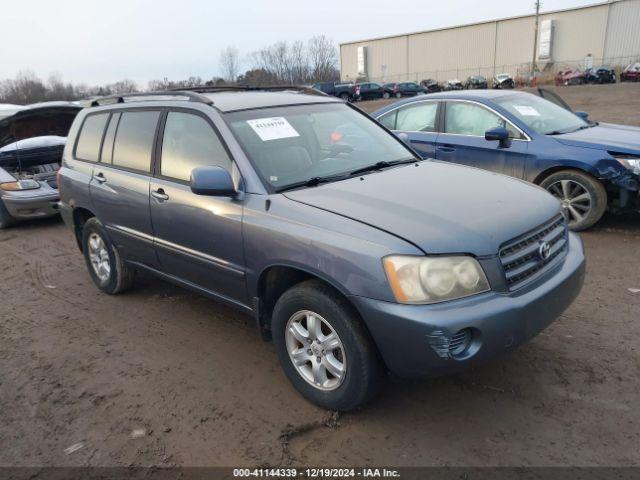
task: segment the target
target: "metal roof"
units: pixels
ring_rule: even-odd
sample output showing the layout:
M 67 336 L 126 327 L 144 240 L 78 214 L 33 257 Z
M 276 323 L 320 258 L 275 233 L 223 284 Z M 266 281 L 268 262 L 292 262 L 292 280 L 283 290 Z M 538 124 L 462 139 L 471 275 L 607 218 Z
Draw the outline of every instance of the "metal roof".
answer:
M 359 43 L 403 37 L 420 34 L 449 30 L 486 24 L 530 17 L 535 17 L 535 14 L 529 14 L 519 15 L 463 24 L 431 29 L 377 37 L 373 37 L 357 40 L 353 40 L 339 43 L 339 46 L 351 45 Z M 609 0 L 587 5 L 549 11 L 541 11 L 540 15 L 546 15 L 598 7 L 616 2 L 625 1 L 628 0 Z

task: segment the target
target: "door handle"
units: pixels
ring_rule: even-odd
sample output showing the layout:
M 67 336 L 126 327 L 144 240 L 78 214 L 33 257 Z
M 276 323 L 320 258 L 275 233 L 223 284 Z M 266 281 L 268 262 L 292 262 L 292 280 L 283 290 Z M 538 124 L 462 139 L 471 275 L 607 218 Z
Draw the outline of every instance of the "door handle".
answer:
M 443 152 L 451 152 L 455 151 L 455 148 L 449 145 L 446 145 L 442 146 L 438 146 L 437 149 Z
M 99 182 L 99 183 L 103 183 L 106 182 L 107 179 L 106 178 L 102 172 L 100 172 L 94 176 L 95 180 Z
M 159 188 L 159 189 L 151 191 L 151 196 L 152 196 L 157 199 L 162 201 L 170 199 L 169 198 L 169 197 L 162 188 Z

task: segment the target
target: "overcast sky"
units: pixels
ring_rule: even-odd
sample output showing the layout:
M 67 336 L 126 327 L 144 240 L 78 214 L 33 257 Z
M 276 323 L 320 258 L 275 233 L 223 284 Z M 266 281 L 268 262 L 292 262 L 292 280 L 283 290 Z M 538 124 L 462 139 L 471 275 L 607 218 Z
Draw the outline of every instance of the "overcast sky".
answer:
M 218 63 L 220 49 L 234 44 L 244 57 L 248 53 L 276 41 L 305 40 L 314 35 L 324 34 L 337 43 L 351 40 L 423 30 L 529 13 L 533 10 L 534 0 L 439 0 L 394 2 L 389 0 L 325 0 L 312 2 L 307 0 L 154 0 L 2 0 L 0 19 L 0 79 L 13 77 L 19 70 L 30 70 L 44 78 L 56 71 L 67 81 L 95 84 L 130 78 L 145 86 L 150 79 L 167 77 L 176 80 L 196 75 L 206 78 L 219 74 Z M 544 0 L 542 10 L 546 11 L 596 3 L 600 0 Z M 394 12 L 394 7 L 405 12 Z

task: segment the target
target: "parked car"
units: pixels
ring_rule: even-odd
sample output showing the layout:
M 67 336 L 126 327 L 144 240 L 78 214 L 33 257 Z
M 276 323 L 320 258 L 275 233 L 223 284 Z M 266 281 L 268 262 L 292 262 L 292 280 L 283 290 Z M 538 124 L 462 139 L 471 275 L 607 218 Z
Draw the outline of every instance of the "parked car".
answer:
M 640 80 L 640 62 L 636 62 L 636 63 L 628 65 L 620 74 L 620 81 L 636 81 L 636 82 Z
M 373 395 L 385 370 L 406 376 L 442 375 L 499 355 L 534 337 L 557 317 L 578 295 L 584 278 L 584 255 L 580 238 L 568 230 L 557 199 L 540 189 L 516 180 L 468 168 L 420 159 L 415 152 L 359 109 L 330 97 L 286 92 L 199 90 L 156 96 L 108 99 L 82 111 L 72 126 L 60 174 L 61 212 L 85 257 L 90 276 L 100 290 L 111 295 L 132 286 L 136 270 L 143 270 L 227 303 L 253 316 L 264 337 L 273 341 L 285 374 L 302 395 L 321 407 L 344 411 L 358 407 Z
M 354 101 L 358 95 L 358 90 L 354 84 L 347 83 L 343 84 L 337 84 L 333 82 L 320 82 L 313 85 L 312 88 L 326 94 L 338 97 L 345 101 Z
M 464 89 L 484 89 L 488 88 L 487 80 L 484 76 L 478 75 L 476 76 L 472 76 L 468 77 L 464 85 Z
M 390 129 L 402 134 L 423 158 L 430 158 L 473 166 L 523 179 L 543 187 L 560 200 L 573 230 L 582 230 L 594 225 L 608 208 L 611 212 L 636 211 L 640 208 L 640 128 L 629 126 L 590 122 L 585 112 L 575 112 L 557 95 L 547 90 L 538 89 L 539 96 L 529 93 L 492 90 L 480 92 L 464 92 L 433 94 L 426 98 L 405 100 L 379 110 L 372 115 Z
M 445 82 L 443 89 L 445 91 L 458 90 L 462 90 L 464 87 L 461 81 L 457 79 L 450 79 Z
M 386 89 L 390 89 L 394 97 L 400 98 L 404 96 L 411 96 L 422 95 L 426 93 L 426 89 L 414 82 L 403 82 L 401 83 L 389 83 L 382 86 Z
M 424 88 L 427 93 L 430 93 L 442 91 L 442 87 L 436 80 L 432 79 L 425 79 L 420 82 L 420 85 Z
M 355 84 L 355 86 L 357 89 L 357 100 L 371 100 L 384 98 L 387 99 L 394 95 L 393 89 L 376 83 L 370 82 Z
M 58 191 L 56 180 L 56 173 L 59 168 L 66 137 L 73 120 L 82 107 L 72 102 L 48 102 L 33 105 L 6 107 L 0 110 L 0 229 L 5 228 L 20 220 L 53 216 L 57 214 Z
M 515 86 L 515 82 L 511 75 L 507 73 L 502 73 L 494 76 L 492 85 L 494 89 L 513 89 Z
M 586 83 L 595 83 L 599 84 L 610 83 L 616 83 L 616 75 L 614 69 L 606 67 L 597 67 L 595 68 L 591 68 L 586 70 L 584 74 L 584 79 Z
M 566 85 L 564 86 L 573 85 L 579 85 L 584 83 L 585 79 L 584 72 L 577 69 L 571 69 L 558 72 L 555 77 L 555 86 Z

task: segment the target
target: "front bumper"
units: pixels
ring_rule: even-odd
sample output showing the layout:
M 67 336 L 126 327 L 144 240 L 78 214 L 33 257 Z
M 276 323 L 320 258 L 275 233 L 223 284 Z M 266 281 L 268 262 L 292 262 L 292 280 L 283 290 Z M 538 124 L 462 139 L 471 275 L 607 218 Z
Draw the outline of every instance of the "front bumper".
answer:
M 38 194 L 34 194 L 30 192 L 15 192 L 15 193 L 3 195 L 0 199 L 11 216 L 16 219 L 27 219 L 48 217 L 56 215 L 58 212 L 57 205 L 59 200 L 59 196 L 57 192 L 50 192 Z
M 569 251 L 562 262 L 528 285 L 516 291 L 507 293 L 490 292 L 459 300 L 429 305 L 404 305 L 355 296 L 350 297 L 368 327 L 388 368 L 397 375 L 407 377 L 425 377 L 441 375 L 461 370 L 472 364 L 484 361 L 511 350 L 534 337 L 558 317 L 574 300 L 580 292 L 585 277 L 585 261 L 581 239 L 575 234 L 569 233 Z M 449 338 L 463 329 L 471 329 L 474 333 L 473 348 L 469 349 L 470 354 L 461 358 L 443 357 L 431 344 L 434 333 Z

